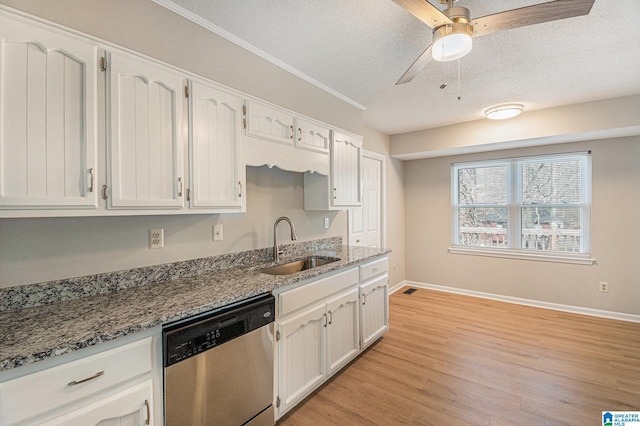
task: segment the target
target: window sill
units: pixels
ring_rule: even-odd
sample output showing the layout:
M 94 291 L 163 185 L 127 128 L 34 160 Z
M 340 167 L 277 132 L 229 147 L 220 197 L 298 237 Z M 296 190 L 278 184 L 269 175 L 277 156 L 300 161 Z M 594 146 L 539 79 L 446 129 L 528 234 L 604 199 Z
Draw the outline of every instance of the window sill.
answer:
M 596 263 L 595 259 L 591 258 L 589 254 L 573 254 L 569 255 L 559 254 L 535 253 L 519 250 L 511 250 L 489 249 L 470 247 L 449 247 L 449 253 L 456 254 L 472 255 L 494 257 L 513 259 L 538 261 L 560 263 L 576 264 L 583 265 L 592 265 Z

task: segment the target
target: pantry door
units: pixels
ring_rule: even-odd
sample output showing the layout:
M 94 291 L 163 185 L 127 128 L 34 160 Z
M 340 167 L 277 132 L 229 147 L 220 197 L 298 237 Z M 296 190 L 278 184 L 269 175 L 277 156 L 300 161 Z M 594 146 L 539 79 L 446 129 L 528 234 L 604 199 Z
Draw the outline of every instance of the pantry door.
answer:
M 363 151 L 362 162 L 363 196 L 363 200 L 362 207 L 349 208 L 349 245 L 383 248 L 385 242 L 384 223 L 384 208 L 385 202 L 384 191 L 386 159 L 385 156 L 368 151 Z

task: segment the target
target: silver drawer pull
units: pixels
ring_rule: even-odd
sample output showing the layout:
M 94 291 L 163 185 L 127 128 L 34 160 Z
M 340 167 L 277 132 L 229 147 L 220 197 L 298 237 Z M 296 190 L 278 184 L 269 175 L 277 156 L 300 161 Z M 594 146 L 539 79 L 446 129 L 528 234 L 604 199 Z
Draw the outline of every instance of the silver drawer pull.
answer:
M 145 402 L 146 412 L 146 416 L 145 425 L 149 425 L 150 423 L 150 405 L 147 399 L 145 399 L 144 404 Z
M 91 168 L 89 169 L 90 181 L 89 192 L 93 192 L 94 190 L 95 173 L 93 168 Z
M 99 371 L 101 372 L 98 372 L 94 375 L 90 377 L 77 381 L 75 381 L 75 380 L 68 383 L 68 386 L 74 386 L 97 378 L 103 375 L 104 375 L 105 372 L 103 371 Z

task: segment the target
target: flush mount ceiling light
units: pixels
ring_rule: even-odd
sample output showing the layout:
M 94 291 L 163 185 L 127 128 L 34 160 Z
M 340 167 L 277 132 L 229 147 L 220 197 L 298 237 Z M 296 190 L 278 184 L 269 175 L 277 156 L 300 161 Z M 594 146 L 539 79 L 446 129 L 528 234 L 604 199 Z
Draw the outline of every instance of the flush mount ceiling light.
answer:
M 490 108 L 485 111 L 485 115 L 488 119 L 497 120 L 501 120 L 505 119 L 512 118 L 519 115 L 523 110 L 524 106 L 521 104 L 505 104 L 501 105 L 498 105 Z
M 473 27 L 470 23 L 470 13 L 468 9 L 463 7 L 452 7 L 446 11 L 453 23 L 442 25 L 434 28 L 433 34 L 432 57 L 438 61 L 451 61 L 461 58 L 470 52 L 472 48 L 472 39 Z

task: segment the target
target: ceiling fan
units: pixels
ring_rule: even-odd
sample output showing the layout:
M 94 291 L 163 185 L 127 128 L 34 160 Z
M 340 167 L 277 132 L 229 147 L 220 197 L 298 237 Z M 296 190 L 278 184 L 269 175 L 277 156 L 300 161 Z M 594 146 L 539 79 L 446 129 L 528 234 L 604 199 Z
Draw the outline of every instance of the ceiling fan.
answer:
M 492 33 L 550 21 L 559 20 L 589 14 L 595 0 L 557 0 L 510 10 L 482 17 L 471 19 L 469 9 L 462 7 L 454 7 L 455 0 L 437 0 L 448 7 L 442 12 L 426 0 L 392 0 L 397 4 L 433 29 L 433 42 L 416 60 L 396 83 L 397 85 L 409 82 L 422 70 L 431 59 L 442 61 L 450 61 L 458 59 L 470 52 L 472 47 L 472 37 L 477 37 Z

